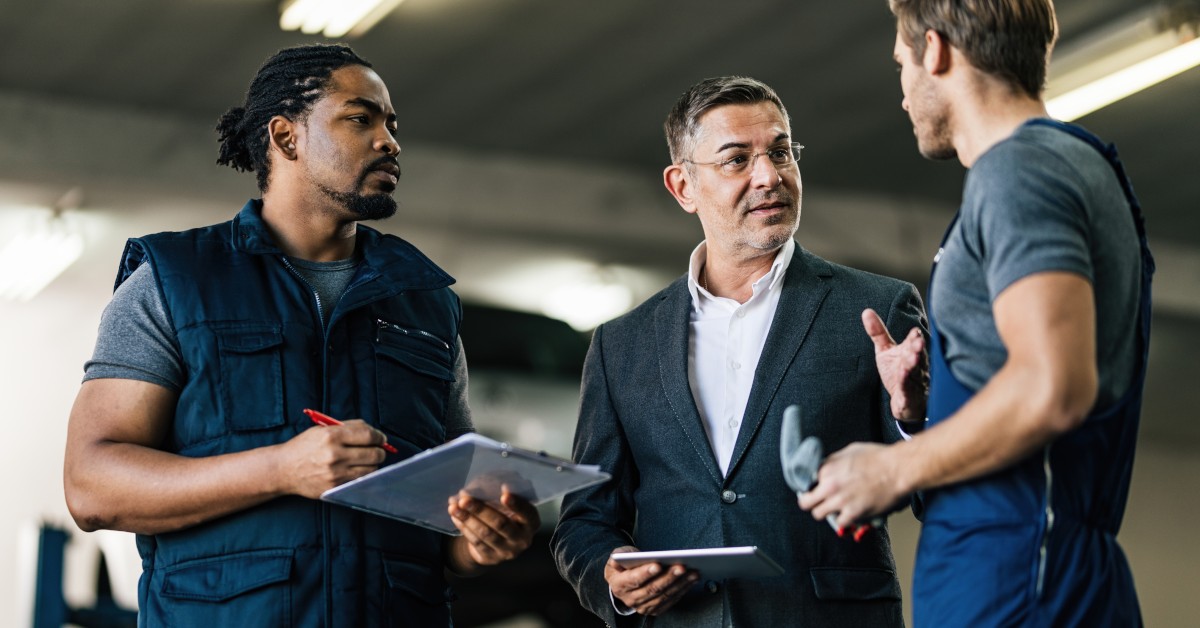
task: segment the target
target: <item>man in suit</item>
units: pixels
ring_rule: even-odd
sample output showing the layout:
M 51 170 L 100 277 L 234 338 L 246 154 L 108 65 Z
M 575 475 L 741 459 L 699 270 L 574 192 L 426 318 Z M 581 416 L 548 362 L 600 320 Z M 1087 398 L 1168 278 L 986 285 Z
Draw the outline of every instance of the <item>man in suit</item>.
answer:
M 875 349 L 859 320 L 876 336 L 906 337 L 906 349 L 922 341 L 923 308 L 913 285 L 830 263 L 802 249 L 793 240 L 801 213 L 800 144 L 793 142 L 787 110 L 770 87 L 747 77 L 705 79 L 684 93 L 664 124 L 672 162 L 664 171 L 664 184 L 683 209 L 699 218 L 705 238 L 692 254 L 687 274 L 631 312 L 596 329 L 585 366 L 574 458 L 612 473 L 612 482 L 567 495 L 552 545 L 560 572 L 576 589 L 583 604 L 611 625 L 689 626 L 902 625 L 900 592 L 885 526 L 856 543 L 803 513 L 783 478 L 779 460 L 780 421 L 784 407 L 799 403 L 807 424 L 832 450 L 859 439 L 889 443 L 900 438 L 877 367 L 896 357 L 896 347 Z M 716 581 L 681 566 L 653 564 L 625 569 L 609 559 L 614 552 L 757 545 L 784 567 L 785 575 L 769 579 Z M 910 379 L 886 382 L 893 398 L 913 397 L 922 369 L 909 369 Z

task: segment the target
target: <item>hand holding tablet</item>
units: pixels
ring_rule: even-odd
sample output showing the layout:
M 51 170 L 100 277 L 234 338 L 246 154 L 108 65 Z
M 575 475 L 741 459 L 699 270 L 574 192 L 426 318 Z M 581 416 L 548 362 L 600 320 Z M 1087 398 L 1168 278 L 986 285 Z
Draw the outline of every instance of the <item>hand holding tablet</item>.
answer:
M 700 573 L 702 578 L 710 580 L 718 580 L 730 578 L 761 578 L 781 575 L 785 572 L 777 563 L 756 546 L 731 547 L 613 553 L 611 559 L 628 568 L 652 562 L 656 562 L 666 567 L 678 564 Z

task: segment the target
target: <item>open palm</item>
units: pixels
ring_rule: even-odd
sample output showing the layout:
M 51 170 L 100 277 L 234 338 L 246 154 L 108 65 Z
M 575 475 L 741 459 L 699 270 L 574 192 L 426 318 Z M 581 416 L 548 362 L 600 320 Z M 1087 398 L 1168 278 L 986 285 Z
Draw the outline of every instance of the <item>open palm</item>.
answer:
M 915 327 L 910 331 L 902 343 L 896 344 L 879 316 L 874 310 L 866 309 L 862 315 L 864 328 L 874 344 L 877 368 L 882 382 L 891 399 L 891 410 L 895 418 L 904 421 L 914 421 L 924 419 L 929 385 L 928 362 L 925 352 L 925 340 L 919 328 Z

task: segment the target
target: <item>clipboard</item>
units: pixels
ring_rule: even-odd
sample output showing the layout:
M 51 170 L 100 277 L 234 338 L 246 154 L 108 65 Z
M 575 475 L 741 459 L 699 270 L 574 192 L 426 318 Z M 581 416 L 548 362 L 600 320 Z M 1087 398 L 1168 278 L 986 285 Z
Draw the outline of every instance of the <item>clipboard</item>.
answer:
M 449 442 L 326 491 L 320 496 L 321 500 L 416 525 L 454 536 L 460 535 L 447 512 L 448 498 L 462 490 L 482 501 L 498 505 L 502 486 L 507 485 L 511 492 L 537 505 L 569 492 L 607 481 L 611 476 L 594 465 L 580 465 L 541 453 L 514 447 L 474 433 L 468 433 Z
M 665 566 L 678 564 L 699 572 L 702 578 L 716 580 L 735 578 L 763 578 L 784 575 L 784 569 L 757 546 L 729 547 L 616 553 L 610 556 L 613 560 L 626 567 L 633 567 L 652 562 L 657 562 Z

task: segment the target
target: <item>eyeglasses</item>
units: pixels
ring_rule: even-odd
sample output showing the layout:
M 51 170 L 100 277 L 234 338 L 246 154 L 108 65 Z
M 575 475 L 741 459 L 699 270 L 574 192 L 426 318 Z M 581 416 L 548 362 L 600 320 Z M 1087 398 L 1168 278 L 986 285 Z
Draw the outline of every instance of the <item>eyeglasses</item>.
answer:
M 761 153 L 739 152 L 723 160 L 714 162 L 698 162 L 686 159 L 681 161 L 697 165 L 707 165 L 716 166 L 721 173 L 726 176 L 735 176 L 744 174 L 751 171 L 758 156 L 766 155 L 772 164 L 777 169 L 794 164 L 800 160 L 803 145 L 794 142 L 784 146 L 778 146 Z

